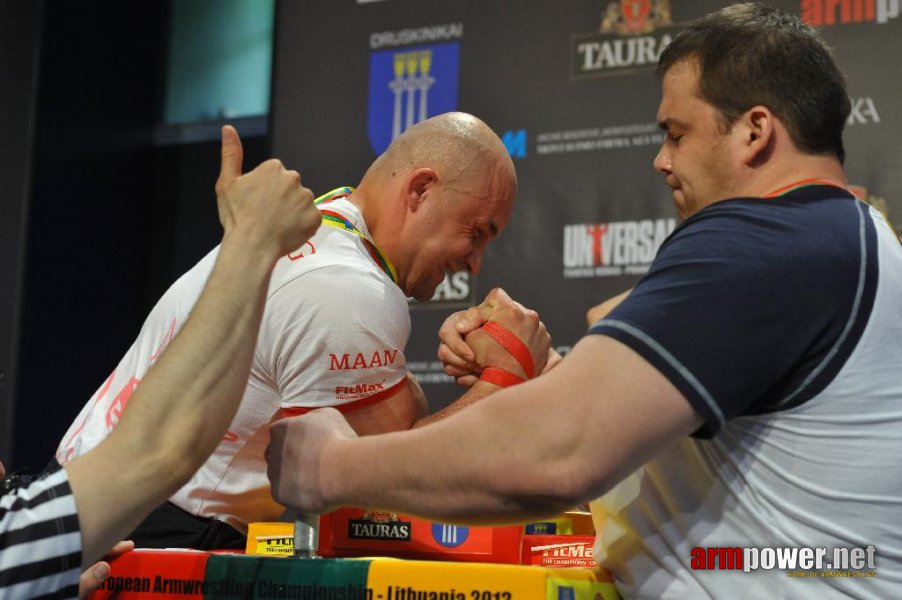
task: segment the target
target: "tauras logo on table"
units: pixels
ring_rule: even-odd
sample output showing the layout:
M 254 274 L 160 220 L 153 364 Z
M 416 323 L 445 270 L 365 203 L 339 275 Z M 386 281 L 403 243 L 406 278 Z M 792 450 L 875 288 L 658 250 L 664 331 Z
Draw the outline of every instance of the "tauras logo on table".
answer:
M 348 539 L 364 539 L 398 541 L 411 541 L 411 522 L 400 520 L 397 514 L 391 513 L 367 512 L 359 519 L 350 519 L 348 525 Z

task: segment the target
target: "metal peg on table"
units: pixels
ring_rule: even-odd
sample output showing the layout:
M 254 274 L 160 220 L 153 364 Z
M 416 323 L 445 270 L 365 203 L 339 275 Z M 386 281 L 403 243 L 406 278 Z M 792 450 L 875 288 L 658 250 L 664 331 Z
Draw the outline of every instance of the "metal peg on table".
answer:
M 294 557 L 310 559 L 315 558 L 319 558 L 317 554 L 319 531 L 319 515 L 311 513 L 298 513 L 295 523 L 294 540 Z

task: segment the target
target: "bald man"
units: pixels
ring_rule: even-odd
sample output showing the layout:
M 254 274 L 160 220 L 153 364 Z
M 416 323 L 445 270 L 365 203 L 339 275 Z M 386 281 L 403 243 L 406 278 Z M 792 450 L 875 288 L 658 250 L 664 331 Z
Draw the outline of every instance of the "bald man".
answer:
M 466 113 L 448 113 L 416 124 L 399 137 L 370 167 L 356 188 L 340 188 L 316 200 L 325 225 L 306 243 L 278 261 L 272 277 L 252 368 L 238 414 L 212 456 L 191 479 L 132 534 L 138 546 L 212 548 L 243 547 L 248 522 L 277 520 L 285 511 L 271 496 L 264 458 L 271 422 L 285 415 L 297 415 L 318 407 L 334 406 L 343 412 L 356 432 L 362 435 L 405 429 L 448 415 L 497 389 L 497 382 L 482 381 L 442 412 L 428 416 L 422 391 L 405 368 L 404 350 L 410 331 L 407 297 L 428 301 L 448 270 L 478 272 L 487 244 L 505 228 L 514 204 L 517 177 L 504 145 L 485 123 Z M 112 430 L 129 395 L 190 312 L 219 252 L 215 249 L 173 285 L 153 309 L 134 345 L 79 415 L 60 444 L 57 457 L 62 464 L 91 449 Z M 528 345 L 538 372 L 548 357 L 549 339 L 537 316 L 496 291 L 490 300 L 500 307 L 499 319 Z M 518 360 L 495 347 L 495 365 L 518 376 L 526 376 Z

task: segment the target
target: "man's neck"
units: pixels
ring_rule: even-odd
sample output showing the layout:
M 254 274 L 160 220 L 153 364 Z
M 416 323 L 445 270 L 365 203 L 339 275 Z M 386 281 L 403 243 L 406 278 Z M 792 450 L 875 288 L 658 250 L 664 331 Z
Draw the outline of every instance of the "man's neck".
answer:
M 355 188 L 355 190 L 350 195 L 346 197 L 346 200 L 355 206 L 359 210 L 365 221 L 366 221 L 366 205 L 365 196 L 360 192 L 359 188 Z
M 765 166 L 753 171 L 750 177 L 738 186 L 736 196 L 753 197 L 765 197 L 781 190 L 802 182 L 815 181 L 840 187 L 847 187 L 846 177 L 842 166 L 837 158 L 831 155 L 805 155 L 797 156 L 790 160 L 778 161 L 771 161 Z
M 398 271 L 398 276 L 403 278 L 405 265 L 398 247 L 398 237 L 404 214 L 395 214 L 390 211 L 396 207 L 392 205 L 388 197 L 378 195 L 378 183 L 370 182 L 365 178 L 347 200 L 357 207 L 371 240 Z

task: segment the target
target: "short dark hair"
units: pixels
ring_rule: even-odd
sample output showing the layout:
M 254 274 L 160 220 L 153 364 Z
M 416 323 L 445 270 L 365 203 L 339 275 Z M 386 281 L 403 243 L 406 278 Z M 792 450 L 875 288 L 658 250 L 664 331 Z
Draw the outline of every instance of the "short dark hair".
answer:
M 797 17 L 772 7 L 756 3 L 746 3 L 729 6 L 706 16 L 676 36 L 661 54 L 656 72 L 661 77 L 675 64 L 684 60 L 697 60 L 701 96 L 719 110 L 724 125 L 728 128 L 746 111 L 756 105 L 766 106 L 785 124 L 794 143 L 802 151 L 814 154 L 834 154 L 843 162 L 845 155 L 841 133 L 852 108 L 843 77 L 827 44 L 817 32 Z

